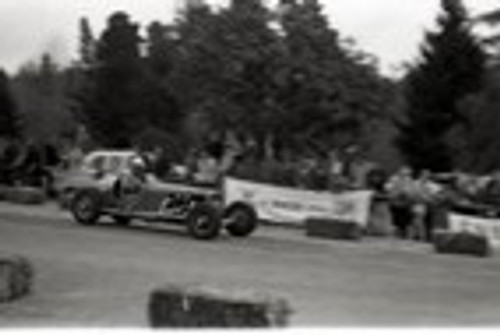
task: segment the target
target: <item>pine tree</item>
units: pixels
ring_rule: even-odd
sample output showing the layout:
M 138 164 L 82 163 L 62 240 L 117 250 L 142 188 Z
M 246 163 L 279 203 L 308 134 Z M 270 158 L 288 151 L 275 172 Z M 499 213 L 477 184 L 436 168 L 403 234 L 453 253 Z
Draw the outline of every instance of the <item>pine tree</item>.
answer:
M 453 154 L 448 136 L 453 128 L 467 120 L 460 112 L 459 103 L 469 95 L 481 89 L 485 56 L 478 42 L 471 33 L 467 14 L 460 0 L 442 0 L 441 4 L 443 12 L 438 17 L 438 31 L 426 33 L 425 42 L 421 50 L 421 58 L 410 70 L 405 80 L 406 115 L 403 120 L 398 120 L 399 134 L 396 144 L 409 165 L 418 170 L 423 169 L 429 169 L 435 171 L 449 171 L 453 165 Z
M 80 56 L 80 62 L 84 67 L 88 67 L 92 66 L 95 60 L 96 54 L 96 42 L 89 22 L 87 18 L 82 18 L 80 21 L 80 50 L 79 48 Z
M 500 143 L 498 135 L 500 128 L 500 71 L 497 69 L 492 69 L 486 77 L 484 90 L 469 98 L 463 103 L 462 107 L 468 117 L 468 122 L 461 130 L 460 135 L 462 139 L 462 154 L 460 168 L 476 173 L 489 173 L 497 171 L 500 167 L 500 153 L 498 149 Z
M 15 101 L 11 91 L 9 83 L 9 79 L 6 73 L 2 70 L 0 70 L 0 137 L 5 138 L 13 138 L 21 136 L 21 129 L 20 118 L 17 113 L 17 109 Z
M 180 135 L 182 126 L 182 114 L 170 83 L 170 77 L 175 65 L 176 57 L 175 52 L 176 42 L 172 35 L 173 27 L 160 24 L 159 22 L 153 22 L 148 28 L 148 36 L 146 41 L 147 51 L 147 55 L 145 61 L 145 73 L 144 94 L 148 103 L 149 123 L 159 129 L 174 135 Z
M 462 127 L 458 133 L 462 141 L 462 158 L 460 168 L 477 173 L 489 173 L 497 171 L 500 166 L 500 155 L 497 150 L 499 143 L 498 132 L 500 128 L 500 37 L 497 30 L 493 29 L 487 37 L 483 37 L 481 40 L 488 54 L 487 69 L 483 89 L 476 94 L 466 99 L 462 106 L 464 113 L 468 119 L 466 126 Z M 472 22 L 476 25 L 485 24 L 492 28 L 496 28 L 500 27 L 500 10 L 496 9 L 480 15 Z
M 172 75 L 171 82 L 181 105 L 188 115 L 188 124 L 192 120 L 203 120 L 203 132 L 222 134 L 229 129 L 241 135 L 254 138 L 262 148 L 264 140 L 273 129 L 270 116 L 274 111 L 272 84 L 273 67 L 276 60 L 280 58 L 277 49 L 277 37 L 268 25 L 270 16 L 267 8 L 258 0 L 250 1 L 234 1 L 227 7 L 216 13 L 210 7 L 204 4 L 188 7 L 177 26 L 178 38 L 176 65 Z
M 166 78 L 170 75 L 175 62 L 175 47 L 176 45 L 175 40 L 172 35 L 174 27 L 164 25 L 156 21 L 149 25 L 148 29 L 147 48 L 147 64 L 150 71 L 159 77 Z
M 380 116 L 390 102 L 388 82 L 379 76 L 375 66 L 367 61 L 367 57 L 359 52 L 343 45 L 339 33 L 329 26 L 327 19 L 322 12 L 322 8 L 317 0 L 298 1 L 289 0 L 283 2 L 280 18 L 281 25 L 284 33 L 284 42 L 286 53 L 285 67 L 282 73 L 281 102 L 287 112 L 284 123 L 288 146 L 297 147 L 306 145 L 321 150 L 327 150 L 333 146 L 340 146 L 359 141 L 363 126 L 369 119 Z
M 232 0 L 227 7 L 215 12 L 207 4 L 200 3 L 188 7 L 175 27 L 175 63 L 169 80 L 181 107 L 189 119 L 203 124 L 203 131 L 224 133 L 228 130 L 255 143 L 260 154 L 287 148 L 295 151 L 300 146 L 313 146 L 328 147 L 339 133 L 351 138 L 357 138 L 366 120 L 380 114 L 390 101 L 388 84 L 377 72 L 376 67 L 360 52 L 344 46 L 336 30 L 331 28 L 317 0 L 300 1 L 289 0 L 274 11 L 264 5 L 262 0 Z
M 107 26 L 97 43 L 95 64 L 93 68 L 89 69 L 85 78 L 86 83 L 82 87 L 83 93 L 78 98 L 81 105 L 81 116 L 91 136 L 101 145 L 111 147 L 125 147 L 131 145 L 131 140 L 145 125 L 146 107 L 144 103 L 143 88 L 143 71 L 139 49 L 141 40 L 138 31 L 138 26 L 130 21 L 128 15 L 122 12 L 117 12 L 110 16 Z
M 23 123 L 23 131 L 26 136 L 34 141 L 53 142 L 63 133 L 67 132 L 75 126 L 75 119 L 69 108 L 70 100 L 68 94 L 69 82 L 68 71 L 57 64 L 49 54 L 43 54 L 39 61 L 26 64 L 14 75 L 12 82 L 12 89 L 17 99 L 19 115 L 22 115 Z
M 224 51 L 224 45 L 229 46 L 224 62 L 232 66 L 223 65 L 225 72 L 222 84 L 226 92 L 222 98 L 227 102 L 225 107 L 231 112 L 225 115 L 225 122 L 239 134 L 252 138 L 256 142 L 259 155 L 270 155 L 273 138 L 279 133 L 279 129 L 282 125 L 282 118 L 283 112 L 277 100 L 277 90 L 275 76 L 281 65 L 283 54 L 279 38 L 270 26 L 271 13 L 264 5 L 262 0 L 233 0 L 229 8 L 220 15 L 217 27 L 217 32 L 222 32 L 219 47 L 222 55 Z

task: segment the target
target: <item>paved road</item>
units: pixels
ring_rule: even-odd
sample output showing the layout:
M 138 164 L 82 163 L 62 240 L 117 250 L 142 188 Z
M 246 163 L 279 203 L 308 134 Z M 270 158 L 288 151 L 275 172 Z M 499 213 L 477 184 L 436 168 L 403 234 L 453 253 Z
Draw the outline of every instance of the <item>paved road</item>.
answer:
M 28 208 L 0 203 L 0 254 L 24 254 L 34 261 L 37 272 L 35 293 L 30 297 L 12 304 L 0 306 L 0 324 L 9 327 L 16 326 L 147 327 L 146 308 L 149 291 L 165 283 L 202 283 L 219 287 L 255 289 L 287 298 L 295 310 L 291 325 L 302 326 L 475 326 L 500 324 L 500 255 L 487 259 L 437 255 L 426 245 L 389 239 L 371 238 L 358 243 L 340 242 L 306 238 L 300 230 L 269 227 L 262 227 L 252 238 L 240 240 L 225 236 L 214 242 L 201 242 L 190 239 L 183 231 L 176 228 L 162 229 L 140 227 L 120 228 L 109 225 L 98 227 L 82 227 L 74 224 L 67 215 L 50 206 Z

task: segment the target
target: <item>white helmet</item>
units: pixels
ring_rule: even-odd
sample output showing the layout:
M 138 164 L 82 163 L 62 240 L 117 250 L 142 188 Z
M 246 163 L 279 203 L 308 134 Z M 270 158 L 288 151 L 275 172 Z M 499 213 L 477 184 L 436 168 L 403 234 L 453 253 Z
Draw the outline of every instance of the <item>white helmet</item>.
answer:
M 130 166 L 132 170 L 144 170 L 146 167 L 146 165 L 143 159 L 139 156 L 134 156 L 130 161 Z

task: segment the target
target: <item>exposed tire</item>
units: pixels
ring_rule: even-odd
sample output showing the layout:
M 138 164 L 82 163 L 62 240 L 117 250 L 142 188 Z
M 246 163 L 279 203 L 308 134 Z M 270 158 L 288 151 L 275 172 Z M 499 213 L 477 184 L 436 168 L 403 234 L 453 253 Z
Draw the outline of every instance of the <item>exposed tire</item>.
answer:
M 131 222 L 132 221 L 130 217 L 119 215 L 113 215 L 112 218 L 115 224 L 119 226 L 129 226 Z
M 216 238 L 220 234 L 221 222 L 218 212 L 214 207 L 204 203 L 198 203 L 191 208 L 189 213 L 186 219 L 187 228 L 188 232 L 193 238 L 201 240 L 208 240 Z
M 225 228 L 229 234 L 235 237 L 246 237 L 253 233 L 257 227 L 258 223 L 258 217 L 256 212 L 254 208 L 246 204 L 242 203 L 237 203 L 230 206 L 226 211 L 224 215 L 224 220 L 229 222 L 225 227 Z
M 72 199 L 70 206 L 71 212 L 76 221 L 81 224 L 86 225 L 93 225 L 97 224 L 100 216 L 101 204 L 100 194 L 96 191 L 87 190 L 85 191 L 77 192 Z

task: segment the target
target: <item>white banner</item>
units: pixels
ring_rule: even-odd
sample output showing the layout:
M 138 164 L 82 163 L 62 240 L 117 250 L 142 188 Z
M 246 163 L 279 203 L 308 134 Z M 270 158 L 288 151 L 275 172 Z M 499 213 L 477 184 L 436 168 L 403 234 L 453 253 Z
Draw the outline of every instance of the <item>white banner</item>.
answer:
M 489 241 L 493 245 L 499 247 L 500 245 L 500 218 L 486 218 L 475 216 L 458 214 L 454 213 L 449 213 L 449 227 L 451 231 L 458 232 L 468 232 L 477 234 L 485 236 Z
M 240 180 L 232 178 L 225 178 L 225 200 L 227 205 L 236 202 L 242 202 L 250 204 L 255 208 L 260 219 L 278 223 L 303 224 L 306 219 L 312 217 L 327 218 L 358 223 L 362 226 L 367 226 L 372 196 L 372 191 L 353 191 L 337 194 L 329 192 L 318 192 L 270 185 Z

